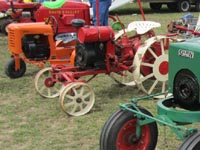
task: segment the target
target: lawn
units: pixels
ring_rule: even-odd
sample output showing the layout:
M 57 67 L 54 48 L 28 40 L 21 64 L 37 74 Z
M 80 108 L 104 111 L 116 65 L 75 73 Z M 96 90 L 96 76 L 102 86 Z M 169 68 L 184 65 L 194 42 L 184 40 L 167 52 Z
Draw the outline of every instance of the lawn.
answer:
M 95 104 L 90 113 L 80 117 L 71 117 L 65 114 L 61 109 L 57 98 L 49 99 L 42 98 L 34 89 L 34 77 L 38 70 L 40 69 L 31 65 L 27 65 L 27 73 L 21 78 L 15 79 L 11 79 L 6 76 L 4 72 L 4 64 L 10 59 L 10 55 L 7 49 L 7 37 L 1 35 L 0 38 L 0 112 L 0 146 L 2 150 L 80 150 L 99 150 L 99 139 L 102 127 L 107 119 L 113 111 L 119 109 L 119 104 L 122 103 L 129 102 L 132 97 L 140 97 L 145 94 L 136 87 L 132 87 L 118 86 L 108 75 L 99 75 L 89 83 L 93 88 L 95 92 L 96 100 Z M 164 7 L 161 12 L 154 12 L 150 10 L 147 4 L 144 5 L 144 10 L 147 20 L 157 21 L 161 23 L 162 27 L 155 30 L 157 34 L 167 34 L 167 25 L 171 20 L 181 18 L 184 13 L 172 12 L 169 11 Z M 166 145 L 168 145 L 168 150 L 176 150 L 179 146 L 181 142 L 177 138 L 168 128 L 163 127 L 159 127 L 159 134 L 158 149 L 162 150 L 166 149 Z M 122 22 L 127 26 L 129 22 L 137 20 L 142 20 L 137 4 L 132 3 L 110 13 L 114 14 L 118 14 Z M 140 103 L 145 107 L 155 115 L 156 109 L 156 100 L 151 100 Z M 198 16 L 198 13 L 193 12 L 194 16 Z

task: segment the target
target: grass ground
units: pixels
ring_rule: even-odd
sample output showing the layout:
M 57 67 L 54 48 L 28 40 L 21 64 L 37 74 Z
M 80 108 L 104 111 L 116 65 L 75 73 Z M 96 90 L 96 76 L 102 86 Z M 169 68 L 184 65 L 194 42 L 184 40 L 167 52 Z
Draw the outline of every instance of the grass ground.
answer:
M 70 150 L 99 150 L 99 139 L 102 127 L 110 114 L 120 108 L 117 106 L 121 103 L 129 102 L 131 98 L 145 95 L 135 87 L 123 87 L 117 86 L 117 84 L 106 75 L 102 75 L 98 76 L 89 83 L 94 89 L 96 97 L 96 102 L 89 114 L 79 117 L 69 117 L 62 111 L 58 102 L 58 98 L 48 99 L 43 98 L 35 91 L 33 82 L 35 74 L 39 69 L 31 65 L 27 65 L 27 71 L 23 78 L 11 79 L 4 74 L 4 64 L 9 60 L 10 56 L 9 52 L 7 50 L 7 37 L 1 35 L 0 38 L 0 148 L 4 150 Z M 153 20 L 161 23 L 162 27 L 156 30 L 156 34 L 164 34 L 168 32 L 166 27 L 168 22 L 174 19 L 180 18 L 185 13 L 170 12 L 165 8 L 160 12 L 152 12 L 145 3 L 144 8 L 147 20 Z M 158 149 L 161 150 L 167 149 L 165 145 L 166 142 L 169 146 L 168 150 L 176 150 L 180 144 L 175 135 L 167 128 L 167 133 L 164 132 L 165 128 L 159 126 L 159 134 Z M 136 4 L 130 4 L 132 5 L 127 5 L 111 13 L 117 13 L 125 25 L 134 20 L 141 20 L 141 16 L 139 14 L 139 10 Z M 155 114 L 156 110 L 156 101 L 148 101 L 142 102 L 141 105 L 146 107 L 150 111 Z M 199 13 L 192 12 L 196 17 Z

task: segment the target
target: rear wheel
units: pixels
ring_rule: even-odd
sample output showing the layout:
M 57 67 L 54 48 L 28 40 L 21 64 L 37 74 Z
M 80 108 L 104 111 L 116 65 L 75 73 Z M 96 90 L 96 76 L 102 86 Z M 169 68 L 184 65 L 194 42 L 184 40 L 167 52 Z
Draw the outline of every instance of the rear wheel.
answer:
M 118 150 L 122 149 L 126 150 L 133 149 L 147 150 L 151 150 L 155 149 L 157 142 L 158 132 L 157 125 L 155 122 L 141 126 L 141 136 L 138 138 L 136 138 L 136 129 L 137 123 L 139 120 L 134 113 L 130 112 L 131 111 L 118 110 L 109 117 L 102 130 L 100 140 L 100 150 Z M 143 108 L 140 108 L 140 111 L 147 115 L 152 116 L 150 112 L 149 112 Z
M 195 132 L 195 133 L 188 137 L 183 143 L 180 147 L 179 150 L 199 150 L 200 148 L 200 132 Z
M 190 11 L 191 7 L 190 2 L 189 0 L 180 0 L 178 3 L 178 11 L 182 12 L 186 12 Z
M 74 116 L 80 116 L 84 115 L 89 112 L 92 108 L 94 104 L 95 100 L 95 95 L 93 90 L 87 83 L 81 82 L 73 82 L 66 85 L 62 90 L 59 99 L 62 110 L 69 115 Z
M 15 79 L 13 78 L 18 78 L 23 76 L 26 71 L 26 65 L 24 61 L 20 59 L 19 62 L 20 60 L 20 67 L 17 71 L 15 68 L 15 60 L 16 59 L 12 58 L 5 64 L 5 74 L 9 77 Z
M 138 87 L 143 91 L 148 94 L 161 93 L 163 93 L 167 91 L 168 76 L 168 48 L 169 44 L 171 41 L 168 37 L 164 36 L 158 36 L 150 38 L 144 42 L 146 43 L 142 45 L 141 45 L 136 53 L 134 58 L 133 65 L 135 69 L 133 73 L 134 79 Z

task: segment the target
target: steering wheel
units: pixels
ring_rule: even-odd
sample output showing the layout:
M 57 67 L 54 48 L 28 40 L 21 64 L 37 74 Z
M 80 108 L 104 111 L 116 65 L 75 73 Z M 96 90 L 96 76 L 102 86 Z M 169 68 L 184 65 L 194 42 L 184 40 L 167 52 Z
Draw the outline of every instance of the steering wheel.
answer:
M 55 17 L 53 16 L 49 16 L 45 22 L 45 24 L 51 24 L 52 27 L 54 32 L 54 37 L 57 35 L 58 31 L 58 23 Z

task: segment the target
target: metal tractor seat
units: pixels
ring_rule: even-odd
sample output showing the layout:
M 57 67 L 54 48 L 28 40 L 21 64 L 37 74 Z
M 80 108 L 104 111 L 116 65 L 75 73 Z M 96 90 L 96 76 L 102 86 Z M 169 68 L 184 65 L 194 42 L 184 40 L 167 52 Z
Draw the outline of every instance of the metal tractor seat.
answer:
M 156 22 L 150 21 L 134 21 L 129 24 L 127 29 L 124 30 L 127 32 L 136 31 L 137 34 L 143 34 L 149 31 L 154 28 L 162 26 L 161 25 L 161 24 Z M 116 34 L 115 35 L 115 39 L 118 39 L 124 32 L 125 31 L 121 30 Z
M 129 30 L 127 31 L 131 31 L 135 30 L 137 33 L 138 34 L 143 34 L 154 28 L 162 26 L 161 25 L 161 24 L 156 22 L 150 21 L 135 21 L 129 24 L 127 29 Z

